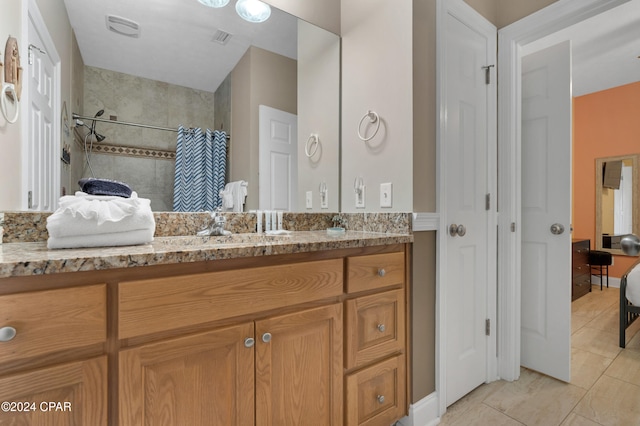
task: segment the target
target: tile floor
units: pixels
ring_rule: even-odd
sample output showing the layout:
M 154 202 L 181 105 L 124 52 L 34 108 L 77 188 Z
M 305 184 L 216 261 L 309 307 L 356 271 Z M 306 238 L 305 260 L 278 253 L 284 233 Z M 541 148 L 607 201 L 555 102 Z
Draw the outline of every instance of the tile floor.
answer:
M 565 383 L 523 368 L 519 380 L 512 382 L 499 381 L 481 386 L 451 406 L 441 420 L 441 425 L 542 425 L 547 426 L 640 425 L 640 332 L 640 319 L 627 329 L 625 350 L 618 347 L 619 288 L 604 288 L 601 293 L 599 286 L 594 285 L 591 292 L 572 303 L 572 374 L 571 383 Z

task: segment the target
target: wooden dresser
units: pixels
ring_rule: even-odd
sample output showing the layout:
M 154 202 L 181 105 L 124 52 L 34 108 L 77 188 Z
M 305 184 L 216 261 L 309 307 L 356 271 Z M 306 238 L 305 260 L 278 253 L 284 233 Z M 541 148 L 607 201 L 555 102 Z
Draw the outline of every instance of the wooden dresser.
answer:
M 588 264 L 588 260 L 590 247 L 590 240 L 586 239 L 574 239 L 572 242 L 572 301 L 577 299 L 589 292 L 591 289 L 591 282 L 590 269 Z

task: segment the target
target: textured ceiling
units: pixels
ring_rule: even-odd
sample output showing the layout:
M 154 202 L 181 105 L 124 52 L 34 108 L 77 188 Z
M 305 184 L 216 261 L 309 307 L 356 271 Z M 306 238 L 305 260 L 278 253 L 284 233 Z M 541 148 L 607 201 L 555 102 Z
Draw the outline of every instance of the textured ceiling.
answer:
M 261 24 L 254 24 L 243 21 L 235 12 L 235 0 L 222 9 L 209 8 L 194 0 L 64 0 L 85 64 L 92 66 L 213 92 L 233 68 L 249 46 L 254 45 L 294 59 L 297 54 L 297 19 L 274 8 L 269 20 Z M 578 96 L 640 80 L 640 0 L 634 0 L 525 47 L 525 54 L 568 39 L 572 40 L 573 54 L 573 95 Z M 106 18 L 109 14 L 139 22 L 141 30 L 139 38 L 130 38 L 107 31 Z M 220 45 L 212 40 L 218 28 L 233 35 L 227 45 Z
M 295 59 L 297 55 L 297 18 L 273 8 L 270 19 L 260 24 L 246 22 L 237 15 L 234 0 L 223 8 L 216 9 L 205 6 L 194 0 L 64 0 L 71 25 L 74 30 L 85 65 L 101 68 L 206 91 L 214 92 L 219 85 L 234 67 L 250 45 L 256 46 Z M 114 15 L 137 22 L 140 26 L 140 38 L 131 38 L 108 31 L 106 21 L 106 15 Z M 218 28 L 232 34 L 230 41 L 225 45 L 212 41 Z

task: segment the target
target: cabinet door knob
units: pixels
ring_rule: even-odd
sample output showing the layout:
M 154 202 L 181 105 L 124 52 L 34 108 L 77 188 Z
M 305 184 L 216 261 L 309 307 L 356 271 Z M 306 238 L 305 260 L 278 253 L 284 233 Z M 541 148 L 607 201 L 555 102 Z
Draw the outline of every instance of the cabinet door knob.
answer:
M 384 403 L 385 399 L 384 395 L 377 395 L 377 397 L 376 398 L 379 403 L 382 404 Z
M 0 342 L 6 342 L 11 340 L 15 337 L 17 333 L 16 329 L 10 326 L 6 326 L 1 328 L 0 329 Z
M 245 347 L 249 348 L 253 347 L 255 343 L 255 339 L 251 337 L 249 337 L 245 339 L 244 343 Z
M 384 332 L 386 330 L 386 326 L 383 324 L 379 324 L 378 323 L 377 328 L 380 332 Z
M 271 333 L 264 333 L 262 336 L 262 341 L 265 343 L 269 343 L 271 341 L 272 337 Z
M 377 274 L 379 275 L 377 276 L 384 277 L 386 274 L 386 272 L 384 268 L 379 268 Z

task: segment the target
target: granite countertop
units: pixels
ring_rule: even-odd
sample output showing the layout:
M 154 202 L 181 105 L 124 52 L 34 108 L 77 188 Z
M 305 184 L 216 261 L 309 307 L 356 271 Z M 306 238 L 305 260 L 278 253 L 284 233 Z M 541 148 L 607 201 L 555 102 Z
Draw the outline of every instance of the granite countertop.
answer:
M 195 236 L 173 237 L 156 237 L 152 243 L 138 246 L 108 247 L 48 250 L 45 242 L 26 242 L 6 243 L 0 245 L 0 278 L 134 267 L 190 262 L 296 253 L 372 246 L 413 242 L 413 235 L 403 234 L 351 231 L 339 236 L 329 236 L 326 231 L 295 231 L 288 235 L 269 236 L 262 234 L 237 234 L 221 237 L 199 237 Z

